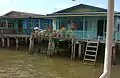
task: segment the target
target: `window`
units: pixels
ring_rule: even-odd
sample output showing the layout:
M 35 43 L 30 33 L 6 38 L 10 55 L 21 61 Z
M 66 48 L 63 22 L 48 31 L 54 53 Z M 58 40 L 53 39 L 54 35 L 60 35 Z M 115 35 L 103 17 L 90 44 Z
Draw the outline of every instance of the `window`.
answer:
M 118 24 L 118 30 L 119 32 L 119 28 L 120 24 Z
M 75 26 L 77 26 L 77 30 L 83 30 L 87 31 L 88 25 L 88 21 L 82 21 L 84 20 L 77 22 L 76 21 Z
M 64 27 L 66 27 L 66 21 L 62 21 L 59 23 L 61 23 L 59 28 Z
M 39 27 L 39 24 L 37 22 L 36 27 Z
M 6 23 L 5 20 L 0 20 L 0 27 L 5 27 Z
M 78 30 L 83 30 L 83 21 L 80 21 L 79 23 L 78 21 L 76 25 Z
M 34 27 L 34 21 L 32 20 L 30 20 L 29 23 L 30 28 L 33 29 Z
M 85 21 L 84 23 L 85 31 L 87 31 L 88 27 L 88 21 Z
M 8 23 L 8 28 L 14 28 L 14 20 L 9 20 Z
M 48 28 L 48 23 L 44 23 L 44 29 L 47 30 Z
M 35 25 L 35 27 L 39 27 L 39 20 L 38 19 L 34 19 Z
M 104 32 L 106 32 L 107 22 L 107 20 L 104 21 L 104 26 L 105 28 L 104 27 Z
M 3 27 L 3 23 L 1 19 L 0 22 L 0 27 Z

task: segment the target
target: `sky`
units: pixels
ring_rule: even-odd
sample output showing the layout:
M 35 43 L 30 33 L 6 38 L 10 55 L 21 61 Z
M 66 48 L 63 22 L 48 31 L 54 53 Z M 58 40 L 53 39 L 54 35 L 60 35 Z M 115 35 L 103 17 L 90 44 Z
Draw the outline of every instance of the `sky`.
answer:
M 43 14 L 49 14 L 63 9 L 73 6 L 77 5 L 83 3 L 81 4 L 86 4 L 99 7 L 103 8 L 107 8 L 107 1 L 109 0 L 78 0 L 74 1 L 70 0 L 0 0 L 0 15 L 2 15 L 11 11 L 15 11 L 26 12 L 30 13 Z M 120 13 L 120 4 L 119 6 L 120 0 L 115 0 L 115 11 L 119 11 Z

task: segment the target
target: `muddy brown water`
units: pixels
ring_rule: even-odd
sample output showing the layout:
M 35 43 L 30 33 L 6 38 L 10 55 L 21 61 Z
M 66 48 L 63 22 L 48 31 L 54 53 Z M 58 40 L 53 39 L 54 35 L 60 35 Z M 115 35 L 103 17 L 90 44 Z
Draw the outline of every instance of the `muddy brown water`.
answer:
M 10 49 L 6 49 L 0 48 L 0 78 L 100 78 L 98 77 L 102 74 L 103 64 L 101 63 L 97 63 L 95 67 L 94 66 L 90 66 L 82 63 L 82 61 L 78 60 L 73 61 L 68 58 L 56 57 L 47 57 L 44 55 L 40 55 L 34 54 L 36 55 L 30 56 L 27 51 L 28 50 L 20 50 L 18 51 Z M 112 78 L 120 78 L 120 64 L 116 64 L 118 65 L 112 67 Z

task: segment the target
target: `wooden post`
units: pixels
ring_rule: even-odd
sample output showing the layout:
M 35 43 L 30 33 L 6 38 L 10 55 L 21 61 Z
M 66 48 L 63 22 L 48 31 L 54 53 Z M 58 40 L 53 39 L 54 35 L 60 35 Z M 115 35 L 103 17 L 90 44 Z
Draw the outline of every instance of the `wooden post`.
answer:
M 16 38 L 16 50 L 20 49 L 19 48 L 19 41 L 17 37 Z
M 79 43 L 79 47 L 78 58 L 81 58 L 81 53 L 82 51 L 81 47 L 82 47 L 81 43 Z
M 25 44 L 29 43 L 28 42 L 27 38 L 28 39 L 29 38 L 25 37 Z
M 2 38 L 0 36 L 0 45 L 2 45 Z
M 58 50 L 60 50 L 59 47 L 59 41 L 57 39 L 56 46 L 55 48 L 54 46 L 54 52 L 58 55 L 60 51 Z
M 40 42 L 41 44 L 41 39 L 38 35 L 38 52 L 40 55 L 41 51 L 41 47 Z
M 50 37 L 49 40 L 48 47 L 47 56 L 50 56 L 51 54 L 51 47 L 52 39 Z
M 75 55 L 76 51 L 75 52 L 76 48 L 76 43 L 74 41 L 74 46 L 73 55 L 73 59 L 75 59 Z
M 29 49 L 29 53 L 32 54 L 33 54 L 34 43 L 34 39 L 32 35 L 29 40 L 30 40 Z
M 2 37 L 2 48 L 6 47 L 5 46 L 5 39 L 6 38 Z
M 115 65 L 116 63 L 116 44 L 114 44 L 112 48 L 112 64 Z
M 32 45 L 32 37 L 30 37 L 29 40 L 30 40 L 29 47 L 29 52 L 31 55 Z
M 22 39 L 21 42 L 22 40 L 21 44 L 24 44 L 24 38 L 22 36 Z
M 7 37 L 7 48 L 11 47 L 10 46 L 10 39 L 11 38 Z
M 40 37 L 38 35 L 38 52 L 40 55 Z
M 75 57 L 75 51 L 74 53 L 75 49 L 74 51 L 75 47 L 74 39 L 72 39 L 72 48 L 71 55 L 71 59 L 74 59 Z
M 52 49 L 52 54 L 55 53 L 55 43 L 53 39 L 52 41 L 52 47 L 51 45 Z

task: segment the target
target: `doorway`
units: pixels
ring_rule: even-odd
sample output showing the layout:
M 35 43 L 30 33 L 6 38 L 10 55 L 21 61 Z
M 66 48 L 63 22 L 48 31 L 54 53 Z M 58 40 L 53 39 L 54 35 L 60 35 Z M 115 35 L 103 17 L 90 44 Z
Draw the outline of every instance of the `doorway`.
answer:
M 18 32 L 22 32 L 23 26 L 23 20 L 18 20 Z
M 97 36 L 103 36 L 103 30 L 104 20 L 98 20 L 97 23 Z

